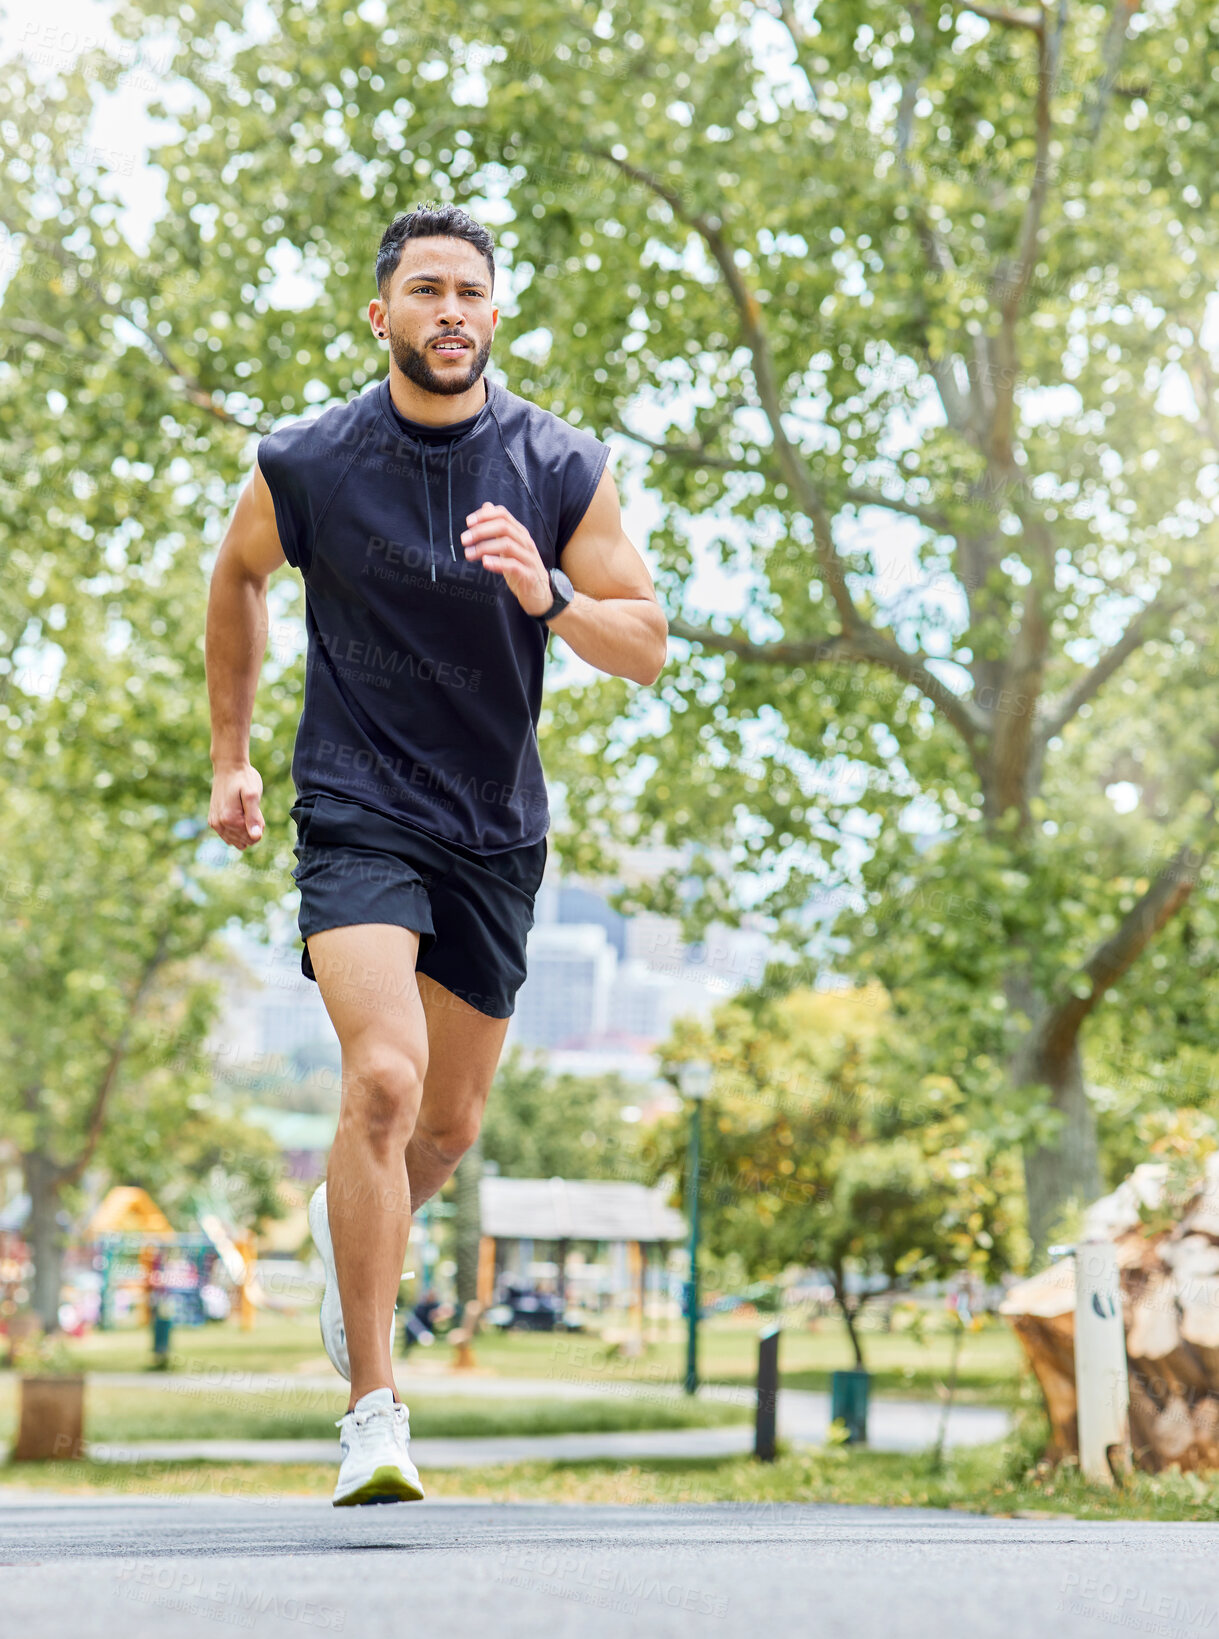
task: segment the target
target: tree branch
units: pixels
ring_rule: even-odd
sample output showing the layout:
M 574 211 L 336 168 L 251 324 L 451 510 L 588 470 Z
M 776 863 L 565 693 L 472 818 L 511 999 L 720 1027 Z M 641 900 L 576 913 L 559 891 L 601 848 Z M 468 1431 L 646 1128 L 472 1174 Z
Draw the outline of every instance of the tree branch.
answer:
M 1171 598 L 1158 594 L 1130 620 L 1122 635 L 1081 678 L 1055 702 L 1048 705 L 1038 734 L 1043 744 L 1056 736 L 1100 690 L 1126 659 L 1146 642 L 1158 617 L 1169 615 L 1181 606 L 1181 597 Z
M 103 1129 L 107 1105 L 126 1053 L 132 1027 L 154 978 L 164 961 L 169 939 L 169 928 L 161 932 L 154 951 L 145 965 L 117 1038 L 112 1047 L 104 1070 L 96 1088 L 86 1125 L 85 1136 L 81 1149 L 73 1160 L 56 1168 L 57 1175 L 63 1182 L 72 1182 L 79 1178 L 95 1152 Z
M 989 727 L 989 716 L 969 698 L 954 693 L 929 669 L 930 656 L 901 649 L 888 635 L 868 625 L 850 632 L 810 639 L 761 644 L 730 634 L 724 634 L 675 618 L 669 621 L 670 634 L 717 652 L 730 653 L 749 663 L 789 666 L 812 665 L 837 658 L 876 664 L 911 684 L 942 711 L 971 749 Z
M 977 391 L 971 373 L 963 390 L 957 376 L 956 360 L 952 354 L 932 357 L 929 347 L 924 345 L 924 360 L 933 377 L 949 425 L 981 450 L 984 446 L 986 422 L 983 399 Z M 953 279 L 958 271 L 950 247 L 927 218 L 920 204 L 914 208 L 915 228 L 929 272 L 934 280 Z
M 967 386 L 964 390 L 957 376 L 955 356 L 932 355 L 924 330 L 920 346 L 914 353 L 915 361 L 930 374 L 935 384 L 948 425 L 981 451 L 985 441 L 976 401 Z
M 1039 35 L 1044 35 L 1044 18 L 1042 12 L 1032 11 L 1008 11 L 978 3 L 966 3 L 962 0 L 957 9 L 961 12 L 970 13 L 1001 26 L 1029 30 Z
M 778 477 L 777 472 L 765 462 L 750 464 L 742 460 L 714 455 L 701 445 L 654 439 L 633 430 L 620 421 L 615 419 L 614 425 L 617 431 L 630 440 L 688 465 L 729 472 L 769 472 Z
M 726 472 L 760 473 L 777 479 L 780 475 L 770 460 L 753 463 L 713 454 L 700 444 L 690 444 L 651 438 L 635 431 L 618 420 L 613 425 L 622 435 L 656 452 L 691 466 Z M 862 506 L 873 506 L 916 518 L 941 533 L 952 534 L 952 525 L 943 511 L 929 504 L 891 498 L 872 486 L 847 484 L 841 491 L 841 504 L 850 503 Z
M 1001 323 L 995 346 L 995 407 L 991 422 L 990 449 L 997 466 L 1006 474 L 1014 468 L 1013 442 L 1014 400 L 1018 375 L 1016 325 L 1036 261 L 1044 207 L 1050 180 L 1049 150 L 1053 129 L 1051 100 L 1061 57 L 1062 38 L 1066 19 L 1066 0 L 1060 0 L 1053 33 L 1038 28 L 1038 77 L 1036 101 L 1035 168 L 1019 234 L 1019 248 L 1014 268 L 1000 263 L 992 281 L 992 294 L 999 296 Z
M 1087 133 L 1087 141 L 1094 146 L 1097 139 L 1104 115 L 1113 92 L 1128 35 L 1129 22 L 1139 7 L 1140 0 L 1114 0 L 1113 10 L 1102 51 L 1103 71 L 1094 88 L 1094 100 Z
M 1212 362 L 1206 351 L 1196 341 L 1189 351 L 1185 367 L 1190 379 L 1198 412 L 1210 438 L 1213 452 L 1219 453 L 1219 425 L 1216 421 L 1215 412 L 1216 377 Z
M 1038 766 L 1035 719 L 1042 692 L 1051 631 L 1046 612 L 1046 601 L 1053 589 L 1054 564 L 1051 533 L 1043 521 L 1017 507 L 1030 550 L 1030 580 L 1024 589 L 1019 627 L 1003 666 L 1001 683 L 1010 705 L 996 714 L 989 778 L 986 785 L 985 806 L 990 819 L 997 819 L 1011 808 L 1018 810 L 1022 825 L 1028 821 L 1033 775 Z
M 932 373 L 949 426 L 980 445 L 978 397 L 971 383 L 969 392 L 961 392 L 952 359 L 934 358 L 924 339 L 923 360 Z M 921 201 L 913 204 L 913 222 L 928 270 L 937 281 L 955 276 L 956 266 L 949 246 L 932 223 Z M 898 163 L 913 191 L 915 176 L 909 155 L 913 139 L 914 117 L 923 72 L 922 68 L 903 82 L 896 118 Z M 911 21 L 917 32 L 924 24 L 922 6 L 912 2 L 909 8 Z
M 769 17 L 777 17 L 782 21 L 792 42 L 798 65 L 804 73 L 815 101 L 817 97 L 817 84 L 813 71 L 811 57 L 811 42 L 797 23 L 792 0 L 775 0 L 774 8 L 767 6 L 762 8 Z
M 780 469 L 811 521 L 819 569 L 846 631 L 861 628 L 867 624 L 855 605 L 833 539 L 831 517 L 801 455 L 787 437 L 782 420 L 782 405 L 769 345 L 762 323 L 759 304 L 747 286 L 718 220 L 688 209 L 676 190 L 647 171 L 615 156 L 610 150 L 590 145 L 585 151 L 612 164 L 626 176 L 650 189 L 666 202 L 678 218 L 700 234 L 720 270 L 733 301 L 745 343 L 750 350 L 758 395 L 769 422 Z
M 7 320 L 9 328 L 15 332 L 46 341 L 57 349 L 71 351 L 88 358 L 99 360 L 106 356 L 102 350 L 74 340 L 63 331 L 33 320 L 14 317 Z
M 848 485 L 843 494 L 843 500 L 859 506 L 872 506 L 915 518 L 922 522 L 938 533 L 955 535 L 954 527 L 944 512 L 931 505 L 887 497 L 880 491 L 865 485 Z
M 240 421 L 214 402 L 211 394 L 198 380 L 175 361 L 155 334 L 147 329 L 134 318 L 123 303 L 112 301 L 106 297 L 88 271 L 88 264 L 83 264 L 64 252 L 57 242 L 49 241 L 44 245 L 60 264 L 74 273 L 80 283 L 90 290 L 102 307 L 131 325 L 155 351 L 174 377 L 182 383 L 185 395 L 190 402 L 226 424 L 250 431 L 250 426 Z
M 1077 972 L 1089 982 L 1088 994 L 1064 997 L 1047 1015 L 1038 1032 L 1041 1054 L 1052 1055 L 1070 1049 L 1084 1021 L 1106 993 L 1126 973 L 1143 950 L 1186 902 L 1199 880 L 1202 868 L 1214 844 L 1215 806 L 1211 804 L 1207 816 L 1209 834 L 1202 849 L 1184 842 L 1123 919 L 1111 937 L 1100 945 Z

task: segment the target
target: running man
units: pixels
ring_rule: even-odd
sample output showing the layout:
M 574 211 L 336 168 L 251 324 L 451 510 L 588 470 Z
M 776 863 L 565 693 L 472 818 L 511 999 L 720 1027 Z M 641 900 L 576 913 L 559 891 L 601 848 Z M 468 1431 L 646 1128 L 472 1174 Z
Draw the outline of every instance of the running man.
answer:
M 329 1358 L 350 1384 L 335 1505 L 418 1499 L 424 1495 L 408 1449 L 408 1410 L 397 1398 L 391 1358 L 395 1307 L 414 1210 L 438 1191 L 476 1137 L 525 965 L 526 942 L 546 861 L 549 810 L 536 736 L 550 629 L 594 668 L 650 686 L 665 664 L 667 626 L 644 561 L 624 532 L 606 444 L 484 377 L 496 327 L 493 237 L 456 206 L 424 207 L 397 216 L 380 239 L 368 322 L 389 347 L 389 375 L 344 403 L 263 436 L 214 565 L 207 616 L 206 667 L 212 724 L 210 828 L 241 851 L 263 836 L 262 782 L 249 757 L 253 702 L 268 630 L 267 581 L 285 561 L 304 578 L 307 634 L 306 682 L 292 765 L 302 972 L 316 981 L 342 1048 L 342 1101 L 325 1183 L 310 1202 L 310 1226 L 328 1275 L 320 1323 Z

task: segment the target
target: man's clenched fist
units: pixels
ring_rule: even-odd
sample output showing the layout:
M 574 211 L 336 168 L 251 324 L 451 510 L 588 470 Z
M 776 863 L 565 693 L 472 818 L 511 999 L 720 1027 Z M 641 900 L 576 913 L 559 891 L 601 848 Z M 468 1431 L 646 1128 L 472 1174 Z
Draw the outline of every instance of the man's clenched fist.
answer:
M 485 502 L 473 513 L 467 515 L 468 528 L 461 534 L 466 560 L 479 561 L 485 569 L 501 575 L 525 612 L 539 618 L 555 601 L 546 569 L 528 530 L 503 506 Z
M 258 773 L 249 763 L 215 768 L 208 820 L 209 826 L 226 842 L 242 850 L 259 841 L 263 833 L 264 824 L 260 809 L 262 782 Z

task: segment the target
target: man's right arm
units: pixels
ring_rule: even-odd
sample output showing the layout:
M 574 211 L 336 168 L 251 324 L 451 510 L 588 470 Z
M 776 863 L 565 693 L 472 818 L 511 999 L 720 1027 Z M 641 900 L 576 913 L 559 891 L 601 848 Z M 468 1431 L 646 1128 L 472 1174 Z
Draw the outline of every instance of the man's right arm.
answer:
M 249 738 L 256 690 L 268 633 L 266 589 L 271 573 L 287 561 L 280 543 L 271 493 L 256 460 L 252 476 L 240 494 L 212 574 L 206 619 L 205 662 L 211 721 L 211 756 L 214 772 L 208 824 L 223 840 L 242 850 L 258 841 L 265 830 L 260 808 L 263 781 L 249 762 Z

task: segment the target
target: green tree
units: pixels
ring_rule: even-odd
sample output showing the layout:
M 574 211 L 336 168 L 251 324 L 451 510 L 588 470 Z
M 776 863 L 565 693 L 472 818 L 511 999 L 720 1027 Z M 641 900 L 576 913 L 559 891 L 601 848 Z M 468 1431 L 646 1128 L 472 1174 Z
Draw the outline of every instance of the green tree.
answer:
M 231 855 L 205 832 L 210 779 L 202 639 L 209 547 L 215 544 L 245 466 L 249 431 L 170 365 L 158 311 L 201 294 L 178 269 L 152 291 L 142 259 L 117 233 L 85 141 L 91 104 L 88 64 L 51 90 L 31 85 L 18 62 L 2 67 L 8 112 L 0 194 L 8 257 L 0 320 L 0 564 L 0 820 L 5 841 L 0 957 L 6 980 L 0 999 L 0 1122 L 19 1155 L 30 1200 L 35 1305 L 47 1326 L 56 1325 L 64 1224 L 84 1172 L 105 1158 L 122 1180 L 122 1150 L 106 1140 L 162 1089 L 168 1111 L 201 1085 L 192 1067 L 216 1010 L 216 984 L 195 958 L 225 959 L 215 934 L 232 919 L 256 921 L 263 905 L 285 892 L 291 858 L 280 823 L 257 860 Z M 285 812 L 295 656 L 269 666 L 254 727 L 268 781 L 268 812 Z M 163 1184 L 176 1158 L 192 1165 L 164 1126 Z M 204 1120 L 180 1134 L 203 1138 Z
M 227 1110 L 214 1098 L 207 1079 L 186 1078 L 172 1064 L 156 1066 L 117 1102 L 107 1121 L 96 1158 L 113 1182 L 138 1185 L 146 1189 L 180 1228 L 201 1210 L 221 1209 L 224 1219 L 240 1228 L 260 1231 L 268 1221 L 284 1218 L 286 1210 L 278 1189 L 284 1178 L 282 1154 L 268 1131 L 243 1120 L 239 1110 Z
M 77 801 L 28 783 L 0 791 L 0 816 L 10 843 L 9 909 L 0 927 L 0 963 L 6 975 L 0 1021 L 6 1075 L 0 1090 L 0 1118 L 19 1155 L 31 1207 L 29 1236 L 35 1267 L 33 1303 L 48 1329 L 56 1326 L 65 1225 L 85 1170 L 101 1165 L 116 1183 L 143 1183 L 173 1198 L 173 1185 L 199 1179 L 226 1150 L 232 1199 L 265 1214 L 276 1212 L 265 1135 L 210 1108 L 210 1074 L 200 1049 L 216 1010 L 215 981 L 201 976 L 192 961 L 227 918 L 249 907 L 235 871 L 189 874 L 184 845 L 166 836 L 163 823 L 141 827 L 142 808 L 123 813 L 83 794 Z
M 513 262 L 533 273 L 512 320 L 528 393 L 634 443 L 661 516 L 650 537 L 680 650 L 661 699 L 616 682 L 552 698 L 548 755 L 565 782 L 576 859 L 612 834 L 699 845 L 697 860 L 633 902 L 685 913 L 692 933 L 753 901 L 802 946 L 810 888 L 856 879 L 869 909 L 851 928 L 853 970 L 883 979 L 911 1028 L 927 1023 L 925 1055 L 999 1132 L 1020 1118 L 1033 1242 L 1043 1248 L 1064 1205 L 1100 1188 L 1095 1112 L 1085 1092 L 1083 1046 L 1101 1011 L 1140 1008 L 1164 1036 L 1180 1009 L 1171 980 L 1183 981 L 1202 1028 L 1212 1026 L 1213 909 L 1195 904 L 1204 960 L 1188 973 L 1144 959 L 1191 900 L 1215 838 L 1216 712 L 1209 638 L 1219 430 L 1212 403 L 1217 360 L 1205 325 L 1219 264 L 1212 222 L 1215 22 L 1209 10 L 1182 3 L 1156 14 L 1041 7 L 659 4 L 585 17 L 498 3 L 432 7 L 432 57 L 455 65 L 461 42 L 479 41 L 485 92 L 465 79 L 449 184 L 459 199 L 502 179 Z M 710 615 L 696 566 L 700 539 L 740 586 L 732 616 Z M 913 906 L 945 883 L 992 913 L 964 931 Z
M 552 1073 L 518 1049 L 509 1049 L 500 1065 L 486 1109 L 482 1132 L 483 1157 L 496 1164 L 500 1175 L 519 1178 L 616 1179 L 639 1181 L 643 1176 L 638 1143 L 638 1124 L 623 1120 L 622 1109 L 631 1107 L 639 1093 L 614 1073 L 596 1078 Z
M 1153 12 L 907 5 L 707 3 L 605 8 L 423 0 L 406 20 L 329 3 L 279 3 L 271 37 L 251 40 L 219 0 L 190 11 L 141 0 L 118 15 L 133 42 L 162 26 L 175 43 L 173 70 L 198 92 L 157 149 L 167 200 L 144 254 L 133 252 L 69 150 L 81 143 L 88 76 L 118 73 L 94 62 L 45 93 L 10 66 L 6 222 L 40 262 L 5 311 L 9 345 L 72 401 L 96 367 L 108 385 L 54 460 L 66 470 L 126 472 L 162 491 L 249 451 L 240 434 L 357 391 L 384 368 L 364 319 L 376 243 L 388 217 L 426 192 L 495 216 L 516 283 L 495 354 L 512 387 L 575 421 L 626 438 L 660 510 L 650 541 L 680 648 L 659 696 L 613 681 L 552 695 L 544 725 L 546 765 L 566 796 L 565 857 L 589 869 L 625 835 L 700 845 L 693 870 L 633 896 L 702 928 L 753 899 L 801 949 L 812 889 L 859 877 L 886 946 L 865 917 L 853 931 L 855 971 L 879 975 L 933 1062 L 998 1132 L 1020 1124 L 1034 1240 L 1041 1246 L 1064 1203 L 1099 1187 L 1095 1113 L 1084 1088 L 1083 1043 L 1105 1010 L 1149 1013 L 1163 1039 L 1177 1010 L 1149 956 L 1191 901 L 1203 936 L 1187 981 L 1204 1023 L 1213 931 L 1194 890 L 1213 841 L 1214 697 L 1205 630 L 1216 435 L 1205 308 L 1214 287 L 1212 14 L 1189 0 Z M 984 934 L 918 911 L 947 880 L 956 896 L 994 908 Z M 737 579 L 739 614 L 711 615 L 692 567 L 707 554 Z M 29 447 L 24 384 L 6 415 L 20 461 Z M 308 293 L 277 296 L 274 273 L 295 267 Z M 47 268 L 71 282 L 72 303 L 45 299 Z M 137 435 L 160 412 L 150 453 Z
M 701 1176 L 690 1180 L 685 1117 L 660 1121 L 646 1136 L 653 1176 L 677 1176 L 687 1210 L 693 1186 L 700 1190 L 700 1219 L 710 1253 L 739 1260 L 747 1275 L 766 1279 L 794 1266 L 821 1270 L 829 1279 L 860 1367 L 865 1362 L 856 1321 L 862 1306 L 880 1290 L 967 1274 L 992 1281 L 1024 1254 L 1018 1164 L 974 1131 L 960 1091 L 946 1078 L 928 1078 L 896 1096 L 885 1086 L 885 1048 L 895 1024 L 880 987 L 844 994 L 796 990 L 783 998 L 749 997 L 718 1007 L 707 1032 L 686 1024 L 663 1049 L 667 1061 L 708 1056 L 717 1072 L 702 1118 Z

